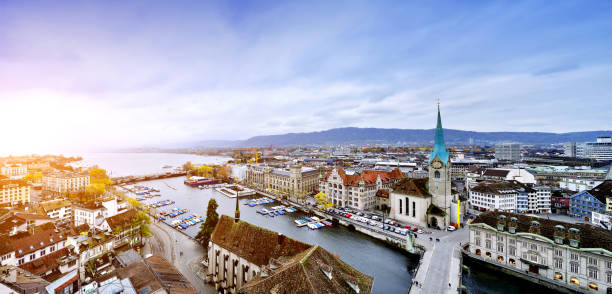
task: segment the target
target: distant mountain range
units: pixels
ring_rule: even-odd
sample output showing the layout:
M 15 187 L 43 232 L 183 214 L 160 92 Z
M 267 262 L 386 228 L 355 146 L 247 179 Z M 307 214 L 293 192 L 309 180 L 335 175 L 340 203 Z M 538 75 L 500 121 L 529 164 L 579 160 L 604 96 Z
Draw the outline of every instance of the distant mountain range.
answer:
M 285 146 L 326 145 L 355 144 L 429 144 L 433 142 L 435 129 L 398 129 L 364 128 L 347 127 L 316 132 L 302 133 L 291 133 L 276 135 L 257 136 L 244 140 L 229 141 L 225 140 L 204 141 L 191 145 L 195 147 L 205 148 L 216 147 L 258 147 L 273 144 L 278 147 Z M 593 131 L 562 133 L 532 132 L 480 132 L 449 129 L 444 129 L 444 136 L 447 144 L 467 144 L 471 141 L 475 144 L 494 144 L 500 142 L 514 142 L 526 144 L 551 144 L 567 142 L 590 142 L 595 141 L 597 136 L 612 136 L 612 131 Z

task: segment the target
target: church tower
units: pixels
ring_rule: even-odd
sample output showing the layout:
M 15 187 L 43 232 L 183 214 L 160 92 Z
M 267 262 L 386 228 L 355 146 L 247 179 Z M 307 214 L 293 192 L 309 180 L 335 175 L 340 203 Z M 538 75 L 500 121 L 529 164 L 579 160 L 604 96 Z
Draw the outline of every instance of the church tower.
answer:
M 439 104 L 438 102 L 438 112 L 434 146 L 429 159 L 429 180 L 428 185 L 429 191 L 432 196 L 432 204 L 434 205 L 445 213 L 443 226 L 448 226 L 450 222 L 451 210 L 451 202 L 452 198 L 451 191 L 451 168 L 450 155 L 446 148 L 444 139 Z

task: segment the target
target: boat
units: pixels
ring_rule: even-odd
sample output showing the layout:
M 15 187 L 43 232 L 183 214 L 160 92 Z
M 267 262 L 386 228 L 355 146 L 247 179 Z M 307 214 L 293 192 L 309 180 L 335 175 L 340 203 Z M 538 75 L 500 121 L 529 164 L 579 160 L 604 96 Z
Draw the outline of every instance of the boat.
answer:
M 266 215 L 264 214 L 268 214 L 269 211 L 267 209 L 263 208 L 257 211 L 257 212 Z
M 326 226 L 330 226 L 331 228 L 332 224 L 332 223 L 326 220 L 322 220 L 321 223 L 325 224 Z
M 251 207 L 253 207 L 257 205 L 256 203 L 252 202 L 248 202 L 247 205 Z
M 315 215 L 314 217 L 313 215 L 312 220 L 313 220 L 317 222 L 321 220 L 317 217 Z
M 284 215 L 285 213 L 285 211 L 283 210 L 277 210 L 276 212 L 281 215 Z
M 313 223 L 308 223 L 307 225 L 310 229 L 314 230 L 319 228 Z
M 298 227 L 301 227 L 307 225 L 307 221 L 306 221 L 302 219 L 298 219 L 294 220 L 294 221 Z
M 304 219 L 308 222 L 313 222 L 314 220 L 308 217 L 304 217 Z
M 276 216 L 277 216 L 280 214 L 276 211 L 271 212 Z
M 184 184 L 194 187 L 197 187 L 201 185 L 206 185 L 215 184 L 219 182 L 219 180 L 218 179 L 202 177 L 194 177 L 184 180 Z
M 267 214 L 272 217 L 276 216 L 274 215 L 273 212 L 268 212 Z

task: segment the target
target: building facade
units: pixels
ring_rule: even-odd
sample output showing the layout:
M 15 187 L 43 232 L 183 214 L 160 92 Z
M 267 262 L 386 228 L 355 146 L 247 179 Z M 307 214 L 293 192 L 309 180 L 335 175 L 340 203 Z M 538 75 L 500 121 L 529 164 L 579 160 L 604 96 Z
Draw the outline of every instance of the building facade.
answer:
M 347 174 L 343 169 L 335 168 L 322 177 L 319 185 L 319 191 L 325 194 L 327 201 L 337 207 L 348 207 L 363 210 L 372 210 L 376 208 L 380 208 L 380 203 L 377 194 L 381 190 L 389 190 L 393 185 L 404 177 L 403 173 L 397 168 L 391 171 L 369 170 L 365 170 L 360 173 Z
M 576 143 L 574 142 L 563 143 L 564 155 L 564 156 L 569 157 L 576 157 Z
M 18 164 L 7 164 L 9 165 L 5 165 L 0 168 L 0 175 L 3 175 L 12 179 L 14 179 L 21 178 L 27 174 L 28 170 L 26 165 Z
M 72 204 L 69 200 L 60 199 L 58 200 L 54 200 L 41 202 L 39 206 L 42 210 L 43 213 L 47 215 L 51 218 L 58 221 L 66 221 L 64 220 L 72 221 L 73 216 L 72 211 Z
M 600 161 L 607 161 L 612 160 L 612 137 L 608 136 L 602 136 L 598 137 L 596 142 L 589 142 L 576 145 L 576 155 L 577 157 L 594 159 Z
M 590 190 L 580 192 L 572 196 L 570 199 L 569 215 L 583 219 L 591 218 L 593 212 L 604 214 L 612 214 L 612 180 L 605 180 L 601 184 Z
M 587 224 L 579 224 L 567 223 L 512 213 L 490 211 L 480 214 L 469 226 L 469 244 L 462 249 L 470 257 L 499 267 L 511 272 L 520 277 L 536 278 L 553 286 L 566 288 L 572 291 L 583 293 L 607 293 L 612 284 L 612 233 L 606 230 L 600 229 Z
M 77 192 L 84 191 L 86 186 L 90 185 L 90 176 L 82 174 L 70 172 L 53 172 L 55 173 L 45 174 L 42 177 L 42 185 L 43 191 L 56 195 L 60 195 L 66 193 L 73 192 Z
M 11 204 L 20 203 L 22 204 L 30 202 L 31 188 L 28 184 L 20 180 L 0 180 L 0 204 Z
M 495 146 L 495 158 L 500 161 L 509 161 L 516 162 L 521 160 L 521 155 L 520 150 L 521 146 L 517 143 L 501 143 L 496 145 Z
M 319 172 L 315 169 L 301 166 L 293 163 L 288 169 L 274 168 L 262 165 L 248 165 L 246 169 L 245 178 L 247 185 L 263 190 L 274 192 L 291 200 L 296 202 L 300 202 L 304 200 L 306 196 L 310 195 L 318 189 Z

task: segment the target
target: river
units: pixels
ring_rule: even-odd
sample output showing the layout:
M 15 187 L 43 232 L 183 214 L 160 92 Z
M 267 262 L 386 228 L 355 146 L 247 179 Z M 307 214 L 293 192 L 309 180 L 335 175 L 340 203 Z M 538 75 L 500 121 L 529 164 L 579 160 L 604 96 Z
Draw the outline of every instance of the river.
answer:
M 256 213 L 259 206 L 251 208 L 243 204 L 247 200 L 240 200 L 241 219 L 283 234 L 306 243 L 320 245 L 329 251 L 338 254 L 341 259 L 360 271 L 374 277 L 373 293 L 407 293 L 412 280 L 414 270 L 418 263 L 418 259 L 410 257 L 395 249 L 388 247 L 382 242 L 357 232 L 351 232 L 341 226 L 321 229 L 314 231 L 305 227 L 297 228 L 292 220 L 304 216 L 299 213 L 289 214 L 273 218 Z M 87 166 L 96 165 L 105 169 L 114 176 L 141 175 L 163 172 L 169 170 L 163 166 L 180 166 L 188 160 L 195 164 L 206 163 L 224 163 L 230 158 L 224 157 L 168 153 L 96 153 L 92 154 L 75 154 L 83 157 L 83 161 L 72 164 L 76 166 Z M 211 189 L 202 190 L 188 186 L 183 183 L 184 177 L 179 177 L 138 183 L 142 185 L 156 188 L 161 191 L 162 197 L 155 197 L 154 201 L 172 199 L 177 203 L 162 209 L 175 207 L 186 208 L 192 213 L 204 215 L 209 199 L 215 198 L 219 205 L 218 213 L 233 216 L 235 199 L 227 197 Z M 547 289 L 538 287 L 533 284 L 522 280 L 475 266 L 463 274 L 463 284 L 467 286 L 469 293 L 528 293 L 537 288 L 539 293 L 548 293 Z M 193 226 L 186 230 L 187 235 L 195 236 L 199 226 Z M 241 176 L 245 173 L 243 168 L 235 166 L 233 173 L 237 176 Z
M 395 249 L 388 247 L 382 242 L 357 232 L 352 232 L 341 226 L 324 228 L 314 231 L 305 227 L 297 228 L 293 220 L 304 215 L 300 213 L 289 214 L 273 218 L 256 213 L 257 207 L 252 208 L 242 204 L 247 200 L 241 200 L 240 208 L 241 214 L 241 219 L 251 223 L 283 234 L 306 243 L 320 245 L 330 252 L 338 254 L 342 260 L 362 272 L 374 277 L 373 293 L 406 293 L 412 281 L 412 274 L 419 260 Z M 177 154 L 151 154 L 149 158 L 146 154 L 134 154 L 132 160 L 131 154 L 121 153 L 117 155 L 108 153 L 103 154 L 83 155 L 83 162 L 76 164 L 83 165 L 90 165 L 95 164 L 102 168 L 113 171 L 113 176 L 137 175 L 159 172 L 164 165 L 178 166 L 188 160 L 194 163 L 222 163 L 228 158 Z M 183 183 L 184 177 L 142 182 L 138 184 L 161 190 L 162 197 L 155 197 L 152 201 L 171 199 L 177 203 L 161 208 L 166 209 L 174 207 L 187 208 L 190 213 L 204 215 L 209 199 L 215 198 L 219 205 L 218 213 L 233 216 L 235 205 L 235 199 L 226 196 L 211 189 L 199 189 L 188 186 Z M 186 233 L 193 236 L 198 232 L 198 225 L 187 228 Z M 133 166 L 139 163 L 145 165 L 151 169 Z

